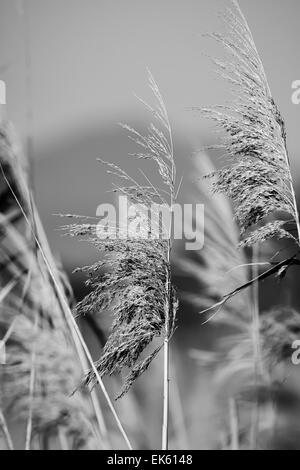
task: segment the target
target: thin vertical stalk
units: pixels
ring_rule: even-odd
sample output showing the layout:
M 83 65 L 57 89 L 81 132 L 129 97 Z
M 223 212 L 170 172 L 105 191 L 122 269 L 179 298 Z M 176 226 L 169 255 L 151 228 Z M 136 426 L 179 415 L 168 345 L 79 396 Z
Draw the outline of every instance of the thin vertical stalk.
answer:
M 238 417 L 238 413 L 236 401 L 234 398 L 230 398 L 229 401 L 229 416 L 230 426 L 231 446 L 231 450 L 235 451 L 239 450 L 239 430 Z
M 166 337 L 164 341 L 164 372 L 163 407 L 163 415 L 162 438 L 162 450 L 168 450 L 168 435 L 169 413 L 169 380 L 170 382 L 169 375 L 169 339 Z
M 259 286 L 257 282 L 252 285 L 252 331 L 253 351 L 254 373 L 254 384 L 256 388 L 259 382 L 259 378 L 263 376 L 263 369 L 261 353 L 260 338 L 260 329 L 259 306 Z M 259 428 L 259 404 L 256 397 L 252 412 L 251 419 L 250 444 L 251 449 L 255 450 L 257 448 Z M 257 262 L 259 257 L 259 248 L 255 246 L 252 251 L 252 278 L 256 278 L 259 275 Z
M 95 365 L 89 350 L 73 315 L 71 311 L 67 300 L 64 293 L 61 288 L 55 274 L 56 272 L 46 254 L 39 239 L 36 235 L 31 223 L 18 198 L 10 184 L 6 176 L 3 168 L 0 163 L 0 168 L 4 178 L 18 205 L 39 249 L 53 283 L 57 294 L 63 308 L 67 323 L 73 336 L 73 338 L 76 337 L 81 346 L 82 349 L 86 356 L 87 360 L 95 374 L 95 376 L 114 418 L 119 429 L 129 449 L 132 450 L 132 446 L 122 425 L 115 409 L 102 380 Z
M 164 355 L 164 366 L 163 389 L 163 412 L 162 435 L 162 450 L 168 450 L 168 439 L 169 417 L 169 385 L 170 379 L 169 375 L 170 363 L 169 359 L 170 319 L 170 304 L 171 306 L 170 297 L 170 262 L 171 242 L 169 237 L 168 244 L 168 251 L 167 256 L 168 266 L 166 282 L 166 288 L 167 296 L 165 308 L 165 328 L 164 349 L 163 347 Z M 170 231 L 171 233 L 171 226 Z
M 170 190 L 170 220 L 168 237 L 167 256 L 167 261 L 168 269 L 166 281 L 166 287 L 167 297 L 165 311 L 165 327 L 164 350 L 164 367 L 163 390 L 163 412 L 162 435 L 162 450 L 167 450 L 168 448 L 169 413 L 169 385 L 170 381 L 169 372 L 170 368 L 169 351 L 170 329 L 170 319 L 171 297 L 171 283 L 170 260 L 172 245 L 171 239 L 173 223 L 173 216 L 174 194 L 176 174 L 176 168 L 174 162 L 174 151 L 171 127 L 167 112 L 166 111 L 168 129 L 169 133 L 172 166 L 171 170 L 172 186 Z
M 1 410 L 0 411 L 0 427 L 2 431 L 6 442 L 7 448 L 9 450 L 14 450 L 13 442 L 7 425 L 6 420 Z
M 58 439 L 60 444 L 61 450 L 65 451 L 70 450 L 68 440 L 65 434 L 64 429 L 60 426 L 58 429 Z
M 111 447 L 109 443 L 107 429 L 97 395 L 97 391 L 94 389 L 90 391 L 90 396 L 99 430 L 95 430 L 97 437 L 101 439 L 102 447 L 109 449 Z M 71 325 L 68 322 L 68 313 L 69 307 L 66 311 L 66 303 L 60 293 L 57 290 L 58 300 L 60 303 L 61 308 L 65 316 L 66 323 L 71 333 L 75 348 L 78 355 L 83 373 L 85 373 L 89 369 L 89 365 L 85 353 L 79 340 Z M 49 262 L 50 268 L 52 273 L 56 273 L 56 268 L 52 260 L 46 236 L 38 216 L 36 216 L 35 222 L 39 240 L 42 241 L 41 245 L 43 246 L 45 255 Z M 33 214 L 36 213 L 33 201 L 32 202 L 32 210 Z
M 171 360 L 171 364 L 173 388 L 170 400 L 170 411 L 171 417 L 175 432 L 178 449 L 185 449 L 185 450 L 189 448 L 188 439 L 188 432 L 187 432 L 185 420 L 182 403 L 182 398 L 180 395 L 180 391 L 178 382 L 177 378 L 175 362 Z M 174 350 L 172 350 L 172 356 L 174 359 Z
M 31 74 L 32 70 L 30 36 L 30 28 L 29 19 L 30 17 L 29 6 L 22 0 L 20 7 L 20 14 L 23 20 L 23 31 L 24 47 L 26 87 L 27 102 L 26 111 L 27 133 L 27 149 L 28 157 L 32 158 L 34 153 L 33 144 L 32 128 L 34 119 L 34 114 L 32 104 L 32 79 Z M 101 438 L 105 447 L 110 448 L 107 435 L 107 430 L 98 399 L 96 390 L 92 390 L 90 394 L 92 404 L 101 435 Z M 76 335 L 71 331 L 80 360 L 82 368 L 84 372 L 88 367 L 84 352 L 81 348 L 80 342 L 78 343 Z
M 31 366 L 29 382 L 29 404 L 28 417 L 26 429 L 25 450 L 30 450 L 32 433 L 33 408 L 34 394 L 35 381 L 36 373 L 35 369 L 36 355 L 36 348 L 34 344 L 33 349 L 31 356 Z M 34 325 L 34 333 L 36 333 L 38 324 L 38 318 L 36 314 Z

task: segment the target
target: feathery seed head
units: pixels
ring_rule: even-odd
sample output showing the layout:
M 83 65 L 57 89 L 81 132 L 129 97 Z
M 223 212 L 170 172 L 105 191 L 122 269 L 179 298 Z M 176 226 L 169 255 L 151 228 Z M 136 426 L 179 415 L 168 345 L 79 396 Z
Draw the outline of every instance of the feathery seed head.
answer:
M 223 192 L 229 196 L 233 202 L 235 210 L 235 216 L 240 226 L 242 236 L 246 237 L 241 245 L 252 245 L 275 236 L 281 238 L 286 237 L 293 238 L 299 246 L 300 239 L 292 235 L 284 228 L 286 217 L 293 220 L 299 230 L 299 222 L 286 143 L 286 134 L 284 122 L 271 94 L 264 69 L 247 22 L 239 7 L 234 0 L 235 9 L 228 10 L 225 17 L 229 30 L 227 36 L 212 34 L 213 38 L 222 44 L 229 53 L 231 60 L 227 63 L 215 61 L 220 74 L 232 84 L 236 96 L 231 105 L 201 109 L 203 113 L 214 120 L 226 133 L 224 140 L 224 147 L 230 161 L 228 165 L 213 175 L 215 180 L 213 187 L 214 191 Z M 266 224 L 271 214 L 276 223 Z M 264 224 L 263 230 L 257 228 L 257 224 Z

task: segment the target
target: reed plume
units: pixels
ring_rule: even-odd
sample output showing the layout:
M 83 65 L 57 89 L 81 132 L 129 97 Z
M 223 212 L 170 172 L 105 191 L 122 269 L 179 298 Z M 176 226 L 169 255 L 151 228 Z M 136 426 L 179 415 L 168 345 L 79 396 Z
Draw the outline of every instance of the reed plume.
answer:
M 141 100 L 155 120 L 148 126 L 148 135 L 143 135 L 128 125 L 121 124 L 141 150 L 131 155 L 139 160 L 144 159 L 152 161 L 156 166 L 161 182 L 160 186 L 155 186 L 141 170 L 145 184 L 139 183 L 125 171 L 115 164 L 101 161 L 106 165 L 108 174 L 118 178 L 121 183 L 115 185 L 115 191 L 120 195 L 126 196 L 129 202 L 142 210 L 131 216 L 122 224 L 114 225 L 109 221 L 104 224 L 94 223 L 75 223 L 65 227 L 69 235 L 85 240 L 97 248 L 104 256 L 92 265 L 78 269 L 90 276 L 86 284 L 93 290 L 76 306 L 77 315 L 100 314 L 108 308 L 112 312 L 113 320 L 111 331 L 100 358 L 95 364 L 100 376 L 129 371 L 117 398 L 122 397 L 129 389 L 137 378 L 147 370 L 153 360 L 164 346 L 165 355 L 163 447 L 167 448 L 168 420 L 168 392 L 169 372 L 168 355 L 169 341 L 174 331 L 178 303 L 175 290 L 171 282 L 170 262 L 172 221 L 171 216 L 166 227 L 159 223 L 159 213 L 156 211 L 157 219 L 153 224 L 153 209 L 162 205 L 170 216 L 175 196 L 175 185 L 176 171 L 173 152 L 172 132 L 166 107 L 153 76 L 148 72 L 149 84 L 157 104 L 153 107 Z M 92 369 L 85 378 L 85 384 L 95 383 L 95 374 Z M 162 340 L 160 344 L 146 352 L 156 337 Z M 133 226 L 139 229 L 132 230 Z
M 226 193 L 234 204 L 235 216 L 241 231 L 241 246 L 252 246 L 274 237 L 281 238 L 292 238 L 299 247 L 300 235 L 299 218 L 288 155 L 285 124 L 270 90 L 264 68 L 256 47 L 251 31 L 237 1 L 232 1 L 233 7 L 224 15 L 228 29 L 227 36 L 216 33 L 210 35 L 228 51 L 230 58 L 227 62 L 214 60 L 219 72 L 231 85 L 236 97 L 231 104 L 201 109 L 203 113 L 214 120 L 226 134 L 222 146 L 229 161 L 225 167 L 209 176 L 214 178 L 213 191 Z
M 289 161 L 284 121 L 272 96 L 263 66 L 254 42 L 250 29 L 237 1 L 232 1 L 233 8 L 226 10 L 225 18 L 228 29 L 226 36 L 215 33 L 210 36 L 225 47 L 231 58 L 226 62 L 214 60 L 219 74 L 231 83 L 235 96 L 231 104 L 201 109 L 205 116 L 213 119 L 225 133 L 222 145 L 213 146 L 209 148 L 221 148 L 227 158 L 226 166 L 217 171 L 212 172 L 206 177 L 213 180 L 212 184 L 213 192 L 227 196 L 232 200 L 235 219 L 239 227 L 241 237 L 239 248 L 256 247 L 272 238 L 293 240 L 298 248 L 296 254 L 280 262 L 260 263 L 271 267 L 259 275 L 257 259 L 253 258 L 252 278 L 226 294 L 217 302 L 202 312 L 228 307 L 227 302 L 248 287 L 253 287 L 253 296 L 245 310 L 253 310 L 253 318 L 246 321 L 237 335 L 227 337 L 223 343 L 224 350 L 219 354 L 211 355 L 210 362 L 217 364 L 220 389 L 224 390 L 224 380 L 226 376 L 230 387 L 235 383 L 234 376 L 243 382 L 229 394 L 235 399 L 231 404 L 232 429 L 237 433 L 232 440 L 234 448 L 238 445 L 255 448 L 261 428 L 266 422 L 265 416 L 259 416 L 257 411 L 261 406 L 259 391 L 263 389 L 272 397 L 272 390 L 276 388 L 275 367 L 268 367 L 268 361 L 272 355 L 272 344 L 282 351 L 289 337 L 269 335 L 269 331 L 276 325 L 276 331 L 280 330 L 277 319 L 268 314 L 268 320 L 260 318 L 257 287 L 258 282 L 274 274 L 280 279 L 291 265 L 299 265 L 299 261 L 296 257 L 299 249 L 300 234 L 298 212 Z M 251 418 L 242 423 L 237 423 L 239 397 L 252 395 L 256 423 L 251 422 Z M 284 324 L 281 329 L 286 335 L 286 329 Z M 231 318 L 233 328 L 236 316 Z M 274 404 L 274 400 L 270 398 L 269 403 Z

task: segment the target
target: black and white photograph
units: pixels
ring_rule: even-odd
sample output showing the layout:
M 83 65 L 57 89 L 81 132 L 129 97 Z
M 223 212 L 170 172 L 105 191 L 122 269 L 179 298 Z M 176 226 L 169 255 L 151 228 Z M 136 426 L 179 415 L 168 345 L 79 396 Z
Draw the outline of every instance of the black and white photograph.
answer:
M 0 0 L 0 451 L 97 451 L 98 466 L 145 469 L 154 466 L 198 467 L 202 463 L 200 451 L 251 451 L 300 450 L 300 117 L 300 0 L 21 0 Z

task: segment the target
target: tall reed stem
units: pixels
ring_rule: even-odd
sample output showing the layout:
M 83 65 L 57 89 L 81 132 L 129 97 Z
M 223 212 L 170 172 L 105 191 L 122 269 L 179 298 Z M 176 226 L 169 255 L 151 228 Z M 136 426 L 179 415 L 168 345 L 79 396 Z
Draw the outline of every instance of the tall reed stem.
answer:
M 35 382 L 36 372 L 35 368 L 36 358 L 36 348 L 34 344 L 34 348 L 31 355 L 31 365 L 29 385 L 29 404 L 28 417 L 26 429 L 25 450 L 30 450 L 31 444 L 32 435 L 33 407 L 34 396 Z M 38 317 L 36 314 L 34 324 L 34 331 L 36 335 L 38 324 Z
M 238 413 L 236 400 L 234 398 L 230 398 L 229 401 L 229 416 L 230 424 L 231 446 L 231 450 L 235 451 L 239 450 L 239 430 Z
M 163 403 L 163 415 L 162 438 L 162 450 L 168 450 L 168 436 L 169 414 L 169 358 L 169 339 L 165 337 L 164 344 L 164 380 Z
M 169 417 L 169 384 L 170 380 L 169 375 L 170 366 L 169 355 L 169 346 L 170 306 L 171 306 L 170 297 L 171 284 L 170 279 L 170 267 L 167 273 L 166 286 L 166 290 L 168 297 L 166 301 L 165 312 L 165 327 L 164 350 L 164 367 L 163 390 L 163 412 L 162 435 L 162 450 L 168 450 L 168 439 Z M 168 244 L 168 251 L 167 256 L 169 265 L 170 261 L 171 243 L 170 237 L 169 239 Z M 170 227 L 169 232 L 171 232 L 171 226 L 172 222 L 170 222 Z M 171 195 L 171 201 L 173 199 Z
M 1 429 L 5 439 L 8 451 L 9 450 L 14 450 L 13 442 L 4 416 L 1 410 L 0 411 L 0 429 Z
M 163 412 L 162 435 L 162 450 L 168 450 L 168 439 L 169 417 L 169 385 L 170 379 L 169 374 L 170 366 L 169 361 L 170 320 L 171 296 L 171 275 L 170 260 L 172 245 L 171 241 L 173 222 L 173 209 L 175 194 L 174 190 L 175 186 L 176 172 L 176 168 L 174 162 L 174 151 L 171 127 L 169 119 L 168 120 L 168 125 L 170 140 L 170 144 L 172 159 L 172 167 L 171 171 L 172 175 L 172 188 L 170 192 L 170 217 L 167 259 L 169 268 L 166 281 L 167 289 L 166 289 L 168 297 L 165 310 L 165 328 L 164 351 L 164 368 L 163 391 Z
M 177 375 L 176 360 L 176 355 L 173 347 L 172 352 L 172 360 L 170 361 L 170 365 L 173 385 L 172 392 L 170 395 L 170 415 L 174 429 L 177 445 L 177 449 L 189 449 L 188 438 L 188 434 L 186 426 L 184 413 L 182 404 L 182 400 L 178 383 Z M 175 361 L 174 358 L 174 353 L 175 355 Z
M 259 306 L 259 287 L 258 283 L 254 283 L 252 289 L 252 332 L 253 350 L 254 372 L 254 379 L 255 387 L 258 387 L 259 378 L 263 376 L 263 369 L 261 353 L 260 338 L 260 329 Z M 259 404 L 256 398 L 253 409 L 251 419 L 250 446 L 254 451 L 257 448 L 259 427 Z M 255 278 L 259 275 L 257 262 L 259 257 L 259 248 L 254 245 L 252 253 L 252 277 Z

